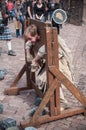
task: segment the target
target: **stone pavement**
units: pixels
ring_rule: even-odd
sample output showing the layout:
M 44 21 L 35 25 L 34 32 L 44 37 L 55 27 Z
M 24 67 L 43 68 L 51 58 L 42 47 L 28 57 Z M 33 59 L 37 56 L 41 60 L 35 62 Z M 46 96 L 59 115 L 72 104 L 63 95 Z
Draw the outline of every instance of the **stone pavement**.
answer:
M 12 22 L 9 26 L 12 32 L 13 38 L 12 42 L 13 44 L 13 48 L 16 52 L 17 55 L 14 57 L 8 56 L 7 53 L 7 47 L 5 43 L 0 41 L 0 49 L 2 53 L 0 57 L 0 69 L 4 69 L 3 68 L 7 69 L 7 75 L 6 75 L 4 80 L 0 81 L 0 102 L 3 103 L 4 107 L 4 110 L 2 114 L 0 114 L 0 119 L 8 118 L 8 117 L 16 119 L 18 126 L 21 120 L 29 120 L 30 118 L 29 114 L 32 108 L 34 108 L 34 106 L 33 104 L 35 100 L 36 96 L 36 94 L 34 90 L 28 91 L 24 91 L 20 92 L 20 94 L 16 96 L 12 96 L 4 95 L 4 90 L 7 88 L 9 88 L 15 77 L 18 73 L 24 64 L 25 63 L 24 56 L 24 42 L 22 38 L 16 38 L 15 35 L 15 30 L 14 25 Z M 61 31 L 60 35 L 64 38 L 67 44 L 71 50 L 72 54 L 73 71 L 74 83 L 81 91 L 86 97 L 86 25 L 84 24 L 81 26 L 77 26 L 69 24 L 65 24 L 61 30 Z M 81 115 L 78 115 L 55 121 L 41 125 L 38 129 L 39 130 L 86 130 L 86 118 L 84 115 L 80 114 Z M 81 105 L 73 96 L 69 91 L 65 89 L 65 95 L 67 99 L 70 106 L 79 106 Z M 22 86 L 20 87 L 26 86 L 26 76 L 24 75 L 20 81 L 19 80 L 18 86 Z

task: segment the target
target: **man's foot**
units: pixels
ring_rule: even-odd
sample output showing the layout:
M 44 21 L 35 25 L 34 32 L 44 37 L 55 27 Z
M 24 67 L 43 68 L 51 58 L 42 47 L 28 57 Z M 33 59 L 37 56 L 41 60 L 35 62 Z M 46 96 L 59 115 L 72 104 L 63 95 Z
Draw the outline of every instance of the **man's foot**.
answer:
M 61 103 L 61 111 L 65 110 L 66 109 L 70 108 L 68 104 L 64 103 Z
M 12 56 L 16 56 L 15 52 L 13 50 L 9 50 L 8 53 L 8 55 Z

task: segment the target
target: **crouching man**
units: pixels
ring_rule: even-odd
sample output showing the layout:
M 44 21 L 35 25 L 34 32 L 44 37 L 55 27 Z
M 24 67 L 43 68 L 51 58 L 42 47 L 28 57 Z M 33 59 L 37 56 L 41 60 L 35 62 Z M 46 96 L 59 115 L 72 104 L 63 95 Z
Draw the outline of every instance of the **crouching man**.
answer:
M 46 64 L 45 53 L 46 55 L 45 49 L 45 45 L 42 45 L 39 49 L 37 53 L 34 58 L 32 56 L 30 52 L 31 48 L 37 44 L 37 40 L 40 40 L 40 34 L 38 34 L 38 32 L 37 27 L 33 24 L 31 25 L 29 25 L 25 31 L 24 35 L 25 41 L 26 39 L 25 47 L 27 55 L 27 60 L 32 62 L 31 67 L 32 65 L 31 71 L 38 71 L 38 68 L 40 68 L 36 78 L 37 81 L 36 82 L 39 89 L 44 93 L 46 92 L 47 77 L 46 76 Z M 63 72 L 65 76 L 66 76 L 72 81 L 71 65 L 71 60 L 70 55 L 71 53 L 69 49 L 62 38 L 59 36 L 58 35 L 59 51 L 59 65 L 61 72 Z M 61 97 L 60 95 L 61 102 L 65 104 L 66 107 L 67 101 L 64 96 L 62 89 L 62 87 L 60 87 L 60 93 Z M 38 62 L 41 58 L 43 60 L 43 64 L 41 68 L 39 66 Z M 62 110 L 64 109 L 66 108 L 62 108 Z

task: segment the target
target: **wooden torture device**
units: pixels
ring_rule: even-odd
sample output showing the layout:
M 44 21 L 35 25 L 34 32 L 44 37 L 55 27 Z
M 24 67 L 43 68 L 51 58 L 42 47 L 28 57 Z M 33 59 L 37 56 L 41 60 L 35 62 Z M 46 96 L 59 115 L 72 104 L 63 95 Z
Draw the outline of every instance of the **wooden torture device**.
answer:
M 38 49 L 42 44 L 45 44 L 46 48 L 46 60 L 47 78 L 47 90 L 44 95 L 38 88 L 35 82 L 35 73 L 33 73 L 30 71 L 30 67 L 29 67 L 31 63 L 29 62 L 27 62 L 27 56 L 25 52 L 25 64 L 19 73 L 16 77 L 10 88 L 6 89 L 5 92 L 6 94 L 10 95 L 17 94 L 22 90 L 31 89 L 35 89 L 36 93 L 42 98 L 42 100 L 38 108 L 32 117 L 30 121 L 25 121 L 21 122 L 21 126 L 24 128 L 28 126 L 34 126 L 36 127 L 44 123 L 60 119 L 78 114 L 83 113 L 85 113 L 86 111 L 85 106 L 86 108 L 86 98 L 71 81 L 59 70 L 59 66 L 58 51 L 58 40 L 57 29 L 49 26 L 44 23 L 34 20 L 30 19 L 29 24 L 35 24 L 38 28 L 39 34 L 40 32 L 40 37 L 39 46 L 33 47 L 35 48 L 34 50 Z M 60 111 L 60 89 L 62 83 L 74 96 L 84 107 L 72 108 L 67 109 L 62 111 Z M 26 72 L 27 86 L 28 87 L 22 87 L 24 88 L 17 87 L 17 84 L 20 79 L 25 72 Z M 49 113 L 44 115 L 41 115 L 41 114 L 43 110 L 47 105 L 48 104 L 49 109 Z M 28 25 L 27 23 L 26 27 Z

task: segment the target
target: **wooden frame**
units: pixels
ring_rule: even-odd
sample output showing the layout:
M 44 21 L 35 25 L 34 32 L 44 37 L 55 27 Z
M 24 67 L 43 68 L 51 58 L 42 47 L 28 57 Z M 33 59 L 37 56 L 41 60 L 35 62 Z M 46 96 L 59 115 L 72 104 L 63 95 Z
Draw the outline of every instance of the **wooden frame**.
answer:
M 21 122 L 21 126 L 24 128 L 28 126 L 34 126 L 36 127 L 44 123 L 56 120 L 67 117 L 75 115 L 75 114 L 86 113 L 86 111 L 85 107 L 81 108 L 72 108 L 62 111 L 60 111 L 60 87 L 62 83 L 77 99 L 83 106 L 86 106 L 86 98 L 78 89 L 59 69 L 59 64 L 58 53 L 58 42 L 57 29 L 55 28 L 45 26 L 47 25 L 45 24 L 35 20 L 31 20 L 30 23 L 33 24 L 33 23 L 37 26 L 42 37 L 41 36 L 41 40 L 46 46 L 46 53 L 47 51 L 46 60 L 47 78 L 47 90 L 45 94 L 42 93 L 38 88 L 35 83 L 35 81 L 34 72 L 30 78 L 30 74 L 31 74 L 29 67 L 28 66 L 32 63 L 28 63 L 27 61 L 27 57 L 25 53 L 25 55 L 26 63 L 21 70 L 15 79 L 10 88 L 6 89 L 5 92 L 5 93 L 10 95 L 14 94 L 18 94 L 19 92 L 19 91 L 27 89 L 35 89 L 38 95 L 43 98 L 42 101 L 39 106 L 37 110 L 32 117 L 30 121 L 27 121 Z M 26 72 L 27 80 L 27 87 L 23 88 L 18 88 L 17 85 L 18 82 L 24 73 L 25 72 Z M 40 115 L 43 110 L 47 105 L 48 103 L 49 105 L 49 114 L 44 115 Z

